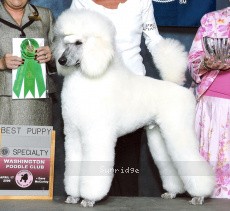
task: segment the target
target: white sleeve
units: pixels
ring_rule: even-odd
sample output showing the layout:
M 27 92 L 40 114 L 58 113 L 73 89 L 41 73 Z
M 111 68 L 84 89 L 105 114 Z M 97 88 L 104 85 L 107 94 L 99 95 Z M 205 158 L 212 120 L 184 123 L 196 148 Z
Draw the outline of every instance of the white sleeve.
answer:
M 70 8 L 73 9 L 80 9 L 84 8 L 84 7 L 81 2 L 80 0 L 72 0 L 72 2 Z
M 162 40 L 162 36 L 159 33 L 156 23 L 154 15 L 154 8 L 153 10 L 152 0 L 140 0 L 141 2 L 142 8 L 142 12 L 143 30 L 143 35 L 145 39 L 145 43 L 149 51 L 152 53 L 155 45 L 161 40 Z

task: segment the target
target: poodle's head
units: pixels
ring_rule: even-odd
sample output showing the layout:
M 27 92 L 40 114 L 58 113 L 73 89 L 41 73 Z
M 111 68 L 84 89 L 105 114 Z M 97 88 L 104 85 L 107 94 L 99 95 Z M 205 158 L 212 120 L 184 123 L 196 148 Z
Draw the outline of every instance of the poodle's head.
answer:
M 115 29 L 113 25 L 107 18 L 100 14 L 92 11 L 86 10 L 74 10 L 68 9 L 61 14 L 58 18 L 55 25 L 54 29 L 55 37 L 54 42 L 52 48 L 54 57 L 56 61 L 58 73 L 64 75 L 64 76 L 70 74 L 74 71 L 80 71 L 88 77 L 97 77 L 103 74 L 107 69 L 110 63 L 114 57 L 115 53 L 114 41 Z

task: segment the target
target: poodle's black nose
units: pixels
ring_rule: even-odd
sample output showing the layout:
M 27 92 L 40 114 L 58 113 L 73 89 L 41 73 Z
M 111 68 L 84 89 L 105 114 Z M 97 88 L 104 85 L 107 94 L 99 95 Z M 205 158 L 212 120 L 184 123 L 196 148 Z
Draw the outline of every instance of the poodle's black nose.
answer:
M 60 65 L 65 65 L 67 61 L 67 58 L 64 56 L 63 56 L 59 58 L 58 61 Z

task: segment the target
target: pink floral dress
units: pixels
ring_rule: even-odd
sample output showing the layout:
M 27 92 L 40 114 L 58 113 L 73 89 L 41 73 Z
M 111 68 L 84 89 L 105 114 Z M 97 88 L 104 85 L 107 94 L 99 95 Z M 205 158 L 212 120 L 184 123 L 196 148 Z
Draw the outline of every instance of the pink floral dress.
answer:
M 195 93 L 197 98 L 196 117 L 195 127 L 200 146 L 200 152 L 204 157 L 212 166 L 216 174 L 216 184 L 215 189 L 211 197 L 214 198 L 226 198 L 230 199 L 230 97 L 229 93 L 230 87 L 230 71 L 222 72 L 218 70 L 209 71 L 201 75 L 198 71 L 204 56 L 204 52 L 202 42 L 202 38 L 206 36 L 217 38 L 230 38 L 230 7 L 227 8 L 204 15 L 201 21 L 201 26 L 198 30 L 191 47 L 189 55 L 188 67 L 191 75 L 194 80 Z M 227 96 L 217 94 L 213 95 L 208 94 L 210 89 L 215 82 L 215 87 L 222 86 L 221 89 Z M 229 82 L 224 85 L 220 83 L 216 83 L 220 77 L 224 77 Z

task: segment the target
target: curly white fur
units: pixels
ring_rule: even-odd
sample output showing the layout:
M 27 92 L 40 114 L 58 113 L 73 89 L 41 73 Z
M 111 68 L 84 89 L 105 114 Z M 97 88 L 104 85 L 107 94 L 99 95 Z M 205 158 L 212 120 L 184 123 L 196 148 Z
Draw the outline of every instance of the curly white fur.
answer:
M 168 39 L 163 39 L 155 46 L 155 50 L 152 52 L 153 56 L 153 60 L 156 65 L 156 66 L 160 72 L 160 76 L 161 76 L 163 80 L 170 81 L 176 83 L 180 85 L 183 85 L 185 81 L 185 72 L 187 65 L 187 54 L 185 50 L 185 47 L 178 41 L 173 39 L 167 38 Z
M 93 206 L 95 202 L 105 197 L 109 190 L 113 176 L 114 156 L 114 149 L 118 137 L 131 132 L 141 127 L 146 126 L 149 147 L 153 157 L 159 169 L 165 190 L 169 192 L 166 196 L 174 196 L 187 190 L 192 196 L 201 197 L 206 197 L 210 195 L 214 186 L 213 170 L 198 152 L 198 142 L 195 136 L 194 125 L 195 100 L 193 95 L 189 90 L 171 82 L 158 80 L 148 77 L 134 75 L 120 61 L 114 46 L 114 35 L 115 31 L 111 22 L 101 15 L 86 10 L 76 11 L 67 10 L 58 18 L 55 29 L 56 40 L 53 48 L 59 74 L 65 75 L 61 97 L 62 101 L 62 113 L 64 121 L 65 143 L 66 157 L 65 162 L 66 166 L 64 184 L 68 196 L 67 203 L 77 203 L 79 199 L 83 197 L 82 206 Z M 170 68 L 171 74 L 177 66 Z M 169 54 L 166 62 L 171 59 Z M 161 65 L 166 69 L 167 65 Z M 167 71 L 163 74 L 167 77 Z

